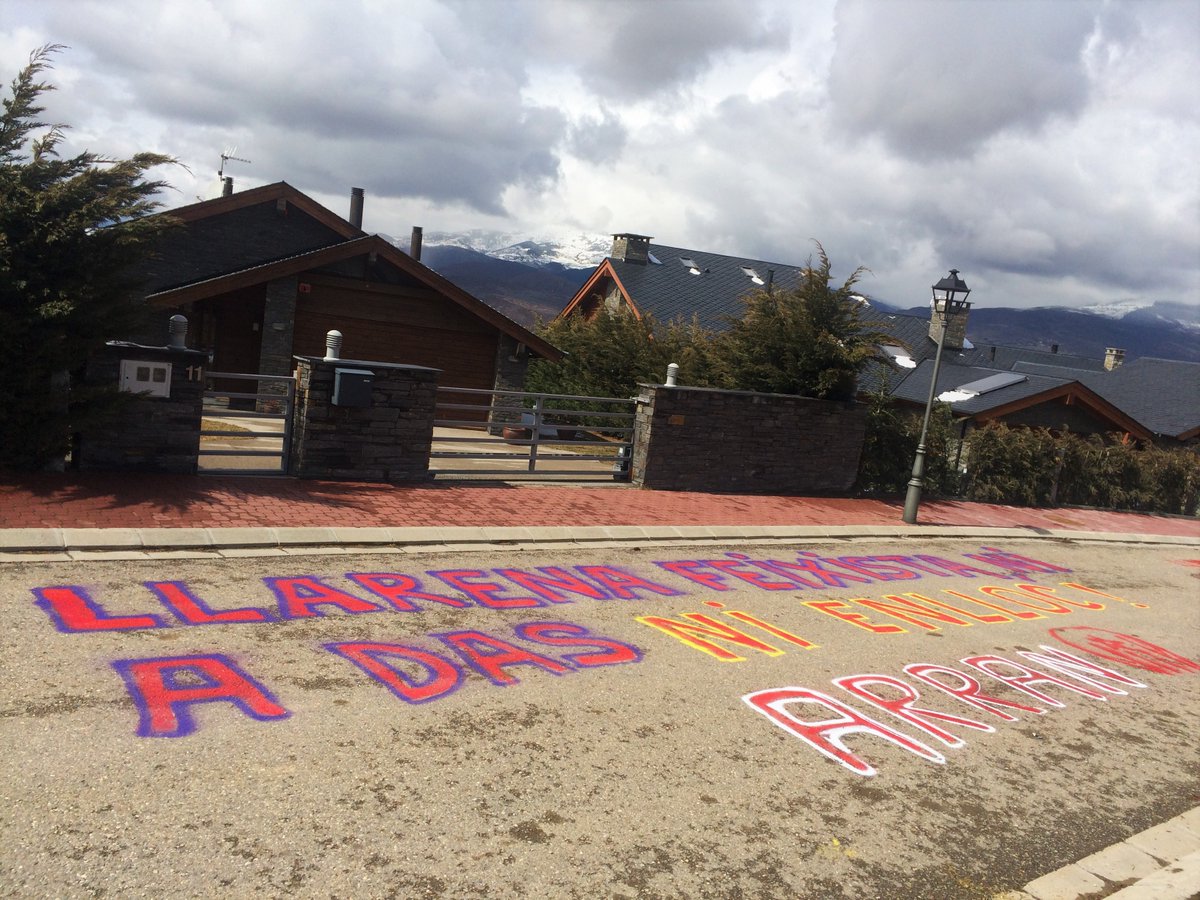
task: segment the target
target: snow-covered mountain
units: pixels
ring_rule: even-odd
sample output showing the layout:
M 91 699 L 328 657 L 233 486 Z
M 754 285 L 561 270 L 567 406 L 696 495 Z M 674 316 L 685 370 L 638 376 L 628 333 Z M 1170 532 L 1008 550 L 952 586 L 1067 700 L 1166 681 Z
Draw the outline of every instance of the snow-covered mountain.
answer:
M 481 229 L 458 232 L 425 232 L 422 261 L 466 290 L 524 325 L 553 318 L 571 299 L 611 248 L 610 235 L 530 235 Z M 1200 362 L 1200 309 L 1184 303 L 1140 301 L 1129 299 L 1082 309 L 1051 307 L 1016 309 L 981 305 L 972 311 L 969 332 L 972 342 L 1024 347 L 1059 346 L 1062 353 L 1102 357 L 1106 346 L 1126 348 L 1128 358 L 1155 356 Z M 876 298 L 870 304 L 878 311 L 905 311 Z M 406 251 L 409 242 L 385 237 Z M 927 308 L 907 310 L 916 315 L 927 315 Z
M 527 235 L 478 229 L 462 232 L 428 232 L 424 234 L 424 246 L 452 246 L 477 251 L 495 258 L 540 268 L 557 265 L 569 269 L 592 269 L 608 254 L 611 247 L 611 236 L 591 234 L 563 235 Z
M 1166 326 L 1179 326 L 1189 331 L 1200 332 L 1200 307 L 1180 302 L 1162 301 L 1156 302 L 1132 298 L 1102 304 L 1095 304 L 1081 308 L 1082 311 L 1132 323 L 1137 322 L 1144 324 L 1160 324 Z

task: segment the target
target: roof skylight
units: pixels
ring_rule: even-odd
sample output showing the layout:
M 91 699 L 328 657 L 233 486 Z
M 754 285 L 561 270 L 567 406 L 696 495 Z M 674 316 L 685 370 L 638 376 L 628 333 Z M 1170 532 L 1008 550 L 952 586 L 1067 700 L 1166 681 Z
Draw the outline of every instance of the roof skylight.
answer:
M 1024 374 L 1013 372 L 1002 372 L 958 386 L 955 391 L 963 393 L 971 397 L 979 396 L 1020 383 L 1028 381 L 1028 377 Z
M 649 261 L 653 264 L 658 265 L 662 264 L 660 260 L 651 252 L 647 252 L 647 256 Z
M 689 270 L 690 274 L 694 275 L 698 275 L 702 274 L 698 264 L 690 257 L 679 257 L 679 260 L 682 265 Z
M 765 285 L 764 281 L 752 267 L 744 266 L 740 266 L 741 270 L 746 276 L 750 278 L 752 282 L 758 285 Z

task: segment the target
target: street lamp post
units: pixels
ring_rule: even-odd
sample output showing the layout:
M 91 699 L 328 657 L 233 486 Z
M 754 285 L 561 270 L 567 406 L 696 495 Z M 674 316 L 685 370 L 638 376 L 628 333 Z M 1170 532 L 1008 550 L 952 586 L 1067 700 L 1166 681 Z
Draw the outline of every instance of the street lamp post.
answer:
M 966 307 L 970 290 L 964 281 L 958 277 L 958 270 L 952 268 L 949 274 L 932 287 L 933 297 L 933 314 L 941 320 L 932 376 L 911 478 L 908 483 L 903 516 L 904 523 L 916 524 L 924 479 L 927 433 L 936 391 L 948 320 L 953 316 L 960 314 Z

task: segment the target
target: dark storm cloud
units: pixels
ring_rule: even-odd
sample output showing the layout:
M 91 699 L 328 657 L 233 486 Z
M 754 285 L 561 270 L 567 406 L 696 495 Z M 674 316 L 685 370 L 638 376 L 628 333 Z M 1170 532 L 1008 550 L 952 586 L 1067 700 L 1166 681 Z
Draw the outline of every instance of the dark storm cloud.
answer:
M 599 164 L 610 163 L 619 158 L 624 148 L 628 135 L 627 130 L 620 120 L 603 107 L 598 115 L 586 115 L 570 130 L 568 146 L 573 155 L 587 162 Z
M 94 58 L 95 69 L 122 86 L 125 102 L 145 114 L 230 136 L 210 149 L 214 159 L 226 143 L 238 143 L 244 156 L 258 159 L 252 175 L 263 180 L 296 180 L 303 172 L 321 186 L 350 179 L 375 185 L 383 193 L 463 203 L 484 212 L 502 212 L 502 194 L 512 186 L 546 187 L 557 179 L 560 163 L 555 151 L 567 138 L 567 121 L 558 110 L 533 106 L 523 101 L 524 72 L 518 62 L 496 63 L 495 35 L 481 35 L 479 22 L 462 9 L 458 18 L 447 8 L 426 8 L 424 19 L 373 15 L 364 4 L 307 7 L 303 17 L 288 14 L 291 4 L 255 4 L 250 7 L 174 5 L 175 18 L 165 17 L 152 4 L 141 8 L 152 21 L 134 26 L 123 4 L 55 6 L 51 26 Z M 109 98 L 95 96 L 92 101 L 103 107 Z
M 651 99 L 688 87 L 697 77 L 710 70 L 725 54 L 766 49 L 784 50 L 788 41 L 787 31 L 779 18 L 771 15 L 758 0 L 609 0 L 602 2 L 522 3 L 544 13 L 537 25 L 538 53 L 545 58 L 568 62 L 591 92 L 614 103 Z
M 1034 131 L 1055 116 L 1073 117 L 1085 106 L 1089 81 L 1080 55 L 1094 28 L 1099 4 L 1077 0 L 1049 3 L 1038 0 L 977 0 L 957 3 L 940 0 L 893 0 L 883 3 L 860 0 L 843 0 L 837 7 L 837 48 L 830 72 L 829 89 L 836 121 L 849 133 L 881 135 L 894 149 L 913 158 L 950 157 L 968 154 L 992 136 L 1016 127 Z

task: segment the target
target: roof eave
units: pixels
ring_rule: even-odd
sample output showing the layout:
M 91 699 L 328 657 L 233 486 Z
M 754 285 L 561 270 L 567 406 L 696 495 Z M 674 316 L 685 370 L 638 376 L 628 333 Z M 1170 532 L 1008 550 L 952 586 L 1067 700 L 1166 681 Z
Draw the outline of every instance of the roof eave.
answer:
M 356 238 L 279 260 L 151 294 L 145 299 L 154 306 L 172 306 L 193 302 L 279 278 L 296 274 L 348 258 L 374 252 L 431 288 L 526 346 L 537 355 L 556 362 L 564 356 L 562 351 L 497 310 L 475 297 L 377 235 Z
M 640 320 L 643 316 L 612 265 L 610 258 L 605 258 L 597 267 L 568 303 L 557 315 L 554 319 L 563 319 L 571 315 L 591 292 L 603 277 L 610 277 L 616 285 L 624 301 L 636 318 Z
M 170 217 L 186 224 L 267 202 L 284 200 L 348 239 L 365 236 L 365 232 L 320 204 L 285 181 L 281 181 L 255 188 L 165 211 L 155 214 Z

